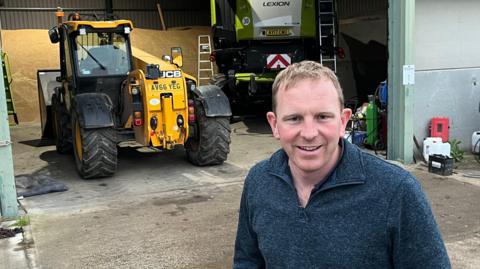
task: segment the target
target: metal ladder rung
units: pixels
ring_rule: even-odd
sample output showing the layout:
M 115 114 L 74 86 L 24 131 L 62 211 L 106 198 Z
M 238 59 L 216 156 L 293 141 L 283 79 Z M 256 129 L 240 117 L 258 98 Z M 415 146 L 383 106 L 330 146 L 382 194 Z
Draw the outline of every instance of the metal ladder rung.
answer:
M 335 1 L 331 0 L 319 0 L 318 3 L 319 3 L 317 13 L 318 11 L 318 34 L 320 37 L 319 41 L 321 46 L 327 41 L 331 38 L 333 38 L 333 42 L 332 46 L 335 47 L 337 46 L 336 41 L 337 34 L 336 21 L 335 19 L 336 15 L 336 6 Z M 337 59 L 336 55 L 331 55 L 328 53 L 322 52 L 323 48 L 320 52 L 320 63 L 324 64 L 329 67 L 335 72 L 337 71 Z M 329 42 L 326 43 L 330 44 Z
M 209 54 L 210 55 L 212 51 L 211 46 L 211 40 L 209 35 L 199 35 L 198 38 L 198 61 L 197 70 L 198 86 L 200 86 L 200 80 L 206 80 L 212 78 L 210 77 L 206 77 L 200 76 L 201 71 L 202 72 L 210 72 L 212 77 L 214 75 L 213 64 L 210 60 L 205 60 L 201 59 L 201 55 Z M 204 66 L 203 64 L 204 67 L 206 62 L 210 64 L 210 68 L 201 68 L 203 62 Z

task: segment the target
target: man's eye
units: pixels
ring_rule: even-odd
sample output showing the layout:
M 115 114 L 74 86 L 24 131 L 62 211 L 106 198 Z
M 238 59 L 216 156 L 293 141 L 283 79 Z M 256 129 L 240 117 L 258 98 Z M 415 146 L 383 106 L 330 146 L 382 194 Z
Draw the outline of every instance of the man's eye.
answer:
M 318 119 L 323 120 L 329 119 L 331 117 L 328 115 L 320 115 L 319 114 Z
M 294 117 L 296 116 L 287 118 L 287 121 L 292 121 L 293 122 L 301 120 L 300 119 L 300 117 Z

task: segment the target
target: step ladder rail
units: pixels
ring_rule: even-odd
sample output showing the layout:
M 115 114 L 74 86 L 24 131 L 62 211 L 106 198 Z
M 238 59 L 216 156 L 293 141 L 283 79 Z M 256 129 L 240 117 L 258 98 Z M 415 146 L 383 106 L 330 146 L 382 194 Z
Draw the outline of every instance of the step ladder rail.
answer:
M 319 33 L 320 53 L 320 63 L 325 66 L 330 67 L 336 74 L 337 70 L 337 57 L 336 52 L 330 50 L 335 50 L 337 43 L 337 38 L 336 11 L 335 0 L 318 0 L 318 29 Z M 324 46 L 330 46 L 331 44 L 332 48 L 327 48 L 326 52 Z
M 9 61 L 8 54 L 2 51 L 1 55 L 0 55 L 3 73 L 3 77 L 6 96 L 7 110 L 9 116 L 13 116 L 14 122 L 18 125 L 19 123 L 14 103 L 13 99 L 13 95 L 11 89 L 11 85 L 13 81 L 13 79 L 11 73 L 10 65 Z
M 214 75 L 213 64 L 210 60 L 210 55 L 212 51 L 211 46 L 210 35 L 198 35 L 198 57 L 197 74 L 198 86 L 202 85 L 204 81 L 209 81 Z M 204 59 L 206 55 L 209 59 Z

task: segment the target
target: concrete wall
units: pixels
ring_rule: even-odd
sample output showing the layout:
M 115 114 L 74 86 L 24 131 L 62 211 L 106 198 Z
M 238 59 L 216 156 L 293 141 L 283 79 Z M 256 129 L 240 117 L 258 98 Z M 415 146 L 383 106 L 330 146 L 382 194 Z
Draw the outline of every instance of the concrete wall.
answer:
M 450 117 L 450 139 L 462 140 L 461 149 L 469 150 L 471 143 L 471 136 L 474 131 L 480 130 L 480 89 L 478 84 L 480 77 L 480 53 L 478 49 L 480 42 L 480 35 L 477 34 L 480 23 L 480 17 L 477 12 L 480 8 L 480 1 L 472 0 L 460 0 L 456 1 L 442 0 L 416 0 L 416 27 L 415 56 L 416 74 L 414 120 L 414 133 L 419 141 L 428 136 L 430 119 L 437 116 Z
M 461 68 L 474 67 L 480 67 L 480 53 L 478 47 L 480 43 L 480 35 L 478 34 L 480 23 L 480 1 L 476 0 L 416 0 L 416 60 L 416 69 L 420 70 Z
M 456 69 L 425 71 L 416 71 L 414 121 L 415 125 L 414 133 L 419 141 L 429 136 L 429 125 L 431 117 L 448 117 L 450 126 L 449 133 L 449 138 L 462 141 L 461 148 L 465 150 L 470 148 L 471 144 L 471 137 L 473 132 L 480 130 L 480 68 L 473 68 L 469 69 Z

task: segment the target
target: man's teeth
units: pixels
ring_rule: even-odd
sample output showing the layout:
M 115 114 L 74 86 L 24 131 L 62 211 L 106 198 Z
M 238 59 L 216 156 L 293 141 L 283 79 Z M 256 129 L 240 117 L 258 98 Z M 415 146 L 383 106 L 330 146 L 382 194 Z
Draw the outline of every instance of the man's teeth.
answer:
M 299 146 L 300 149 L 307 151 L 313 151 L 320 148 L 322 146 Z

